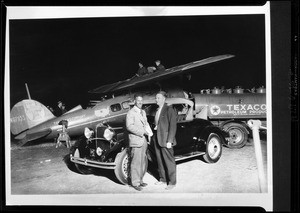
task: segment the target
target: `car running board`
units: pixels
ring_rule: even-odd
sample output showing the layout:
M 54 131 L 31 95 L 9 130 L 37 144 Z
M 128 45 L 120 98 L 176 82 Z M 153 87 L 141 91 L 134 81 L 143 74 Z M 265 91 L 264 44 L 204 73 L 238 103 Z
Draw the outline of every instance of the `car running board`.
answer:
M 175 161 L 179 161 L 187 159 L 198 156 L 204 155 L 206 153 L 204 152 L 194 152 L 189 154 L 183 155 L 175 156 Z

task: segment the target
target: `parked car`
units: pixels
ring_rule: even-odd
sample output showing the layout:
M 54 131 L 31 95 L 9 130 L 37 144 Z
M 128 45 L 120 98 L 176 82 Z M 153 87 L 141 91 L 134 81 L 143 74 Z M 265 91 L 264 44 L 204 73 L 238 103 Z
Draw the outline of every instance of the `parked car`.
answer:
M 83 174 L 92 174 L 94 169 L 113 169 L 116 177 L 122 184 L 128 184 L 128 167 L 129 159 L 127 135 L 125 125 L 121 126 L 111 126 L 106 123 L 100 123 L 93 129 L 85 127 L 84 135 L 77 141 L 73 145 L 70 150 L 70 159 L 75 165 L 78 171 Z M 229 137 L 227 133 L 223 131 L 218 127 L 214 126 L 210 121 L 202 119 L 194 119 L 192 115 L 192 102 L 185 99 L 177 98 L 170 98 L 167 103 L 173 106 L 178 114 L 177 130 L 176 135 L 177 144 L 174 148 L 175 162 L 197 156 L 201 156 L 206 163 L 215 163 L 220 159 L 222 152 L 222 144 L 226 144 L 226 137 Z M 153 124 L 155 112 L 157 106 L 153 99 L 152 103 L 148 101 L 143 107 L 146 111 L 149 123 Z M 154 150 L 154 146 L 151 141 L 147 151 L 147 161 L 156 165 L 156 159 Z M 147 164 L 144 171 L 147 172 Z

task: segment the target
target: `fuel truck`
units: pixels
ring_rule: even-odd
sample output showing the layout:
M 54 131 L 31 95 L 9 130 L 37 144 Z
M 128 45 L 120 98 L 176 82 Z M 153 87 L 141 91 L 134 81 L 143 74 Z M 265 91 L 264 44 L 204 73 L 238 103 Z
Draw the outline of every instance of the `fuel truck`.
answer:
M 262 86 L 258 88 L 244 89 L 238 86 L 233 89 L 220 89 L 216 87 L 212 89 L 200 90 L 200 93 L 190 95 L 194 102 L 194 117 L 210 120 L 214 125 L 218 126 L 230 134 L 230 138 L 228 144 L 229 148 L 237 149 L 246 145 L 248 138 L 252 136 L 252 132 L 246 122 L 251 119 L 257 119 L 262 122 L 262 126 L 266 126 L 266 89 Z

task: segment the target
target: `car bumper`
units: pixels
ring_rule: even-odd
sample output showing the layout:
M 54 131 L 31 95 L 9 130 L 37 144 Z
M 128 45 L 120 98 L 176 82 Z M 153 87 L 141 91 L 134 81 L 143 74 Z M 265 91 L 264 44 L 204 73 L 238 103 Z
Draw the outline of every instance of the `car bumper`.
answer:
M 100 162 L 91 160 L 84 158 L 75 157 L 71 155 L 70 154 L 70 158 L 71 162 L 78 164 L 79 164 L 90 167 L 105 169 L 115 169 L 116 165 L 114 162 Z

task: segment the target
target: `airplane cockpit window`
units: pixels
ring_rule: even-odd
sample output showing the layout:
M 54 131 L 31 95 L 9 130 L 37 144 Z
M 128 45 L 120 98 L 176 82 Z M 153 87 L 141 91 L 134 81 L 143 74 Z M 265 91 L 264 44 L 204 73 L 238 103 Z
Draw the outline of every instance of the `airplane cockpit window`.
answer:
M 118 104 L 114 104 L 110 106 L 110 108 L 112 112 L 116 112 L 121 110 L 121 106 L 118 102 Z

